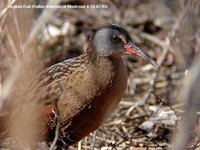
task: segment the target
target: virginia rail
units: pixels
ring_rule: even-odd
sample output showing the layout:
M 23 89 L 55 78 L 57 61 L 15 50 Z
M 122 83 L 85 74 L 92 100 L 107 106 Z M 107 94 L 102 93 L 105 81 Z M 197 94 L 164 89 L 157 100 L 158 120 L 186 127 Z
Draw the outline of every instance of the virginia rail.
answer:
M 143 51 L 134 45 L 127 31 L 119 26 L 114 25 L 110 25 L 100 28 L 91 38 L 89 44 L 85 52 L 79 56 L 71 59 L 69 59 L 51 66 L 40 73 L 37 77 L 35 84 L 38 90 L 38 94 L 41 95 L 39 99 L 41 103 L 45 105 L 44 107 L 48 108 L 46 112 L 48 117 L 48 128 L 46 134 L 45 132 L 48 141 L 52 141 L 55 134 L 56 125 L 58 121 L 54 102 L 57 101 L 57 107 L 59 111 L 59 121 L 60 125 L 59 130 L 59 134 L 57 142 L 58 147 L 67 147 L 72 144 L 76 143 L 91 132 L 98 128 L 109 116 L 122 98 L 127 84 L 127 72 L 121 54 L 128 53 L 139 56 L 146 60 L 155 67 L 158 68 L 158 65 Z

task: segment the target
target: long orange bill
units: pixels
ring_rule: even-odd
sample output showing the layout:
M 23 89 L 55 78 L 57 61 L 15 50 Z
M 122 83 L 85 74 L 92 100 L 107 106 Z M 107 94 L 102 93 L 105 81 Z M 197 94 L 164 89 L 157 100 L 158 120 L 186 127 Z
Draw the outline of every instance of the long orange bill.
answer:
M 147 61 L 157 69 L 159 69 L 159 66 L 148 54 L 141 50 L 131 42 L 127 43 L 129 44 L 124 45 L 124 47 L 127 53 L 128 53 L 139 56 Z

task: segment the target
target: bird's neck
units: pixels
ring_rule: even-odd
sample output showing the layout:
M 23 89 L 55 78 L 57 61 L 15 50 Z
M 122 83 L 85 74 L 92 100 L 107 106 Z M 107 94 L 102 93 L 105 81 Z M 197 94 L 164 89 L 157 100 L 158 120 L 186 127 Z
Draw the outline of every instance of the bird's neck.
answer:
M 91 61 L 95 61 L 97 59 L 98 55 L 97 51 L 93 45 L 91 44 L 89 44 L 87 48 L 83 54 L 84 57 L 85 55 L 87 59 Z
M 92 78 L 96 80 L 97 81 L 93 81 L 97 84 L 98 88 L 96 89 L 103 89 L 105 85 L 106 86 L 111 83 L 113 78 L 121 67 L 122 65 L 123 67 L 123 61 L 121 57 L 121 55 L 114 55 L 107 57 L 97 54 L 97 51 L 90 47 L 79 57 L 81 57 L 82 63 L 83 65 L 88 66 L 85 68 L 90 69 L 90 74 L 92 71 Z M 99 86 L 98 84 L 99 82 Z

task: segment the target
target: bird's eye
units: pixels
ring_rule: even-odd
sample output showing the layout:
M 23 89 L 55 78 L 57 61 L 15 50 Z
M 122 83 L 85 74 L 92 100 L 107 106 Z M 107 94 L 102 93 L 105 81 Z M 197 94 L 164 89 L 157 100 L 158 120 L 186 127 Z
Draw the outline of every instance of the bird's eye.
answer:
M 113 36 L 112 38 L 112 42 L 117 43 L 119 43 L 123 40 L 118 36 Z

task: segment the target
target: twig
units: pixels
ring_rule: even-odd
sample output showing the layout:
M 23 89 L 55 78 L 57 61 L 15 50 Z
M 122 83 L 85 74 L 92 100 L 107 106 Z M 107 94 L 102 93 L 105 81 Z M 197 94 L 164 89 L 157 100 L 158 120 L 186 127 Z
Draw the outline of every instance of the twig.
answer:
M 160 103 L 161 101 L 162 105 L 164 103 L 164 99 L 163 101 L 154 91 L 150 92 L 157 98 L 155 99 L 158 99 Z M 176 114 L 177 117 L 178 115 L 176 111 L 175 108 L 174 108 L 170 105 L 167 106 Z M 178 120 L 177 119 L 177 121 L 178 121 Z
M 81 150 L 81 141 L 79 141 L 78 144 L 78 150 Z
M 156 95 L 154 91 L 151 91 L 151 92 L 156 98 L 156 100 L 157 98 L 160 102 L 156 110 L 152 115 L 151 117 L 153 118 L 154 117 L 158 114 L 159 110 L 159 109 L 163 104 L 163 100 Z
M 96 131 L 94 131 L 92 141 L 92 148 L 95 149 L 95 145 L 96 135 Z
M 156 72 L 152 75 L 152 79 L 150 81 L 149 91 L 147 92 L 143 99 L 141 103 L 142 105 L 146 103 L 148 100 L 151 94 L 151 93 L 154 89 L 154 88 L 156 81 L 157 78 L 160 70 L 156 70 Z M 162 42 L 162 41 L 158 44 L 161 46 L 163 50 L 161 55 L 158 61 L 158 65 L 161 67 L 162 66 L 167 55 L 170 48 L 171 47 L 167 46 L 167 42 Z M 160 40 L 154 37 L 155 38 L 148 38 L 150 39 L 157 44 L 159 43 L 156 42 L 160 41 Z M 144 34 L 149 36 L 147 37 L 151 37 L 150 35 L 146 34 Z
M 58 100 L 56 100 L 55 103 L 55 112 L 57 116 L 57 122 L 56 126 L 55 135 L 54 139 L 51 145 L 49 150 L 54 150 L 54 146 L 55 147 L 59 136 L 60 122 L 60 114 L 58 106 L 57 102 L 58 104 Z
M 54 146 L 55 147 L 59 136 L 60 126 L 60 112 L 58 106 L 58 104 L 59 98 L 63 91 L 62 86 L 61 87 L 60 82 L 58 82 L 58 87 L 59 85 L 60 92 L 55 93 L 57 98 L 55 100 L 55 113 L 57 116 L 56 115 L 57 119 L 57 123 L 56 126 L 55 135 L 54 139 L 51 145 L 49 150 L 54 150 Z M 54 78 L 54 80 L 58 79 L 58 77 L 54 77 L 52 73 L 50 75 L 53 80 Z

